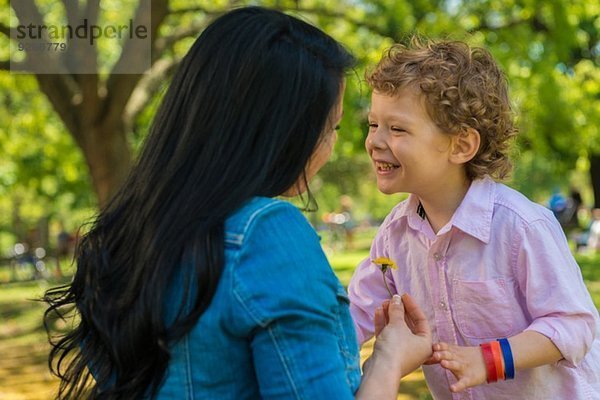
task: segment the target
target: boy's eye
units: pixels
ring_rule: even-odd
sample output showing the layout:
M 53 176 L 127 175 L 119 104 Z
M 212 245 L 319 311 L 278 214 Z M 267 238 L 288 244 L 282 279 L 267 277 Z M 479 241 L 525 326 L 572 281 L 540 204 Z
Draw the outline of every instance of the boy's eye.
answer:
M 405 129 L 399 127 L 393 126 L 390 129 L 394 132 L 400 132 L 398 133 L 406 132 Z
M 377 128 L 378 126 L 378 124 L 374 123 L 369 123 L 368 126 L 370 128 Z

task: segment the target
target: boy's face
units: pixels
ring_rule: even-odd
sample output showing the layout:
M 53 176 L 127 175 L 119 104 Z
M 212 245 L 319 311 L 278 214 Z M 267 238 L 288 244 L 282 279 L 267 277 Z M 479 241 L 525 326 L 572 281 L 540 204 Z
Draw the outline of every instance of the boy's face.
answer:
M 379 190 L 387 194 L 407 192 L 422 196 L 433 195 L 436 189 L 446 186 L 452 166 L 449 160 L 451 149 L 451 136 L 443 133 L 428 115 L 421 96 L 415 89 L 405 88 L 393 97 L 373 91 L 371 109 L 368 116 L 369 132 L 366 141 L 366 148 L 375 168 Z

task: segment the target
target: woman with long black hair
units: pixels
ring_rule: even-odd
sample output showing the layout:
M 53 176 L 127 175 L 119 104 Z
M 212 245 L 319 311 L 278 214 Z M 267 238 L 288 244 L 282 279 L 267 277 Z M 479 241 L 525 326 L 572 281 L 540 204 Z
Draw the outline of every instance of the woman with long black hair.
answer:
M 341 118 L 345 73 L 354 60 L 336 41 L 311 25 L 276 11 L 250 6 L 230 12 L 214 21 L 200 36 L 182 62 L 159 109 L 142 152 L 125 185 L 99 215 L 76 249 L 77 270 L 71 284 L 47 291 L 47 330 L 55 314 L 75 313 L 75 327 L 53 343 L 49 364 L 61 379 L 58 398 L 128 399 L 155 398 L 164 399 L 343 398 L 395 398 L 399 379 L 431 354 L 431 336 L 419 310 L 409 298 L 390 302 L 387 327 L 384 312 L 378 313 L 380 336 L 361 385 L 357 342 L 349 313 L 346 293 L 333 273 L 319 245 L 319 239 L 297 207 L 273 197 L 308 193 L 308 181 L 328 159 L 336 137 L 336 126 Z M 404 312 L 419 323 L 410 330 L 404 322 Z

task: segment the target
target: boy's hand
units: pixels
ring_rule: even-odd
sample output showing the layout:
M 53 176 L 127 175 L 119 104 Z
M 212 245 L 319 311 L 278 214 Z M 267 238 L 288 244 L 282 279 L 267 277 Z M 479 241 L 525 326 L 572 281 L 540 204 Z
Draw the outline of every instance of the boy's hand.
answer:
M 487 379 L 487 372 L 481 348 L 478 346 L 458 346 L 445 343 L 437 343 L 432 346 L 434 351 L 432 358 L 435 362 L 439 362 L 442 367 L 452 372 L 458 381 L 450 386 L 451 392 L 460 392 L 470 387 L 476 386 L 485 383 Z

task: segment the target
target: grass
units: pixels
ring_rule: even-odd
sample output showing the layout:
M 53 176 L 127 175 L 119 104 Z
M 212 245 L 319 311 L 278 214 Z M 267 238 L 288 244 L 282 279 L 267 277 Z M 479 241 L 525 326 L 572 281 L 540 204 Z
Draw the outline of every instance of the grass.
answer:
M 57 386 L 57 380 L 51 376 L 47 367 L 47 356 L 49 349 L 45 332 L 42 326 L 42 317 L 45 304 L 30 300 L 40 298 L 46 289 L 59 283 L 57 280 L 8 282 L 10 275 L 7 267 L 0 267 L 0 355 L 0 399 L 22 400 L 50 400 Z M 368 246 L 373 234 L 372 230 L 358 233 L 354 242 L 355 250 L 343 250 L 342 246 L 332 245 L 326 233 L 322 233 L 322 242 L 334 269 L 343 284 L 347 285 L 356 266 L 364 259 L 368 257 Z M 578 255 L 577 259 L 587 286 L 597 307 L 600 309 L 600 254 L 598 255 Z M 420 370 L 404 378 L 401 386 L 402 394 L 398 396 L 398 400 L 421 400 L 432 399 Z M 372 341 L 363 346 L 361 354 L 363 360 L 371 353 Z
M 39 400 L 50 399 L 56 386 L 56 381 L 51 375 L 47 367 L 47 356 L 49 349 L 42 323 L 42 315 L 45 308 L 43 304 L 30 300 L 40 297 L 49 284 L 44 281 L 31 281 L 5 284 L 0 287 L 0 355 L 0 399 L 25 400 Z

